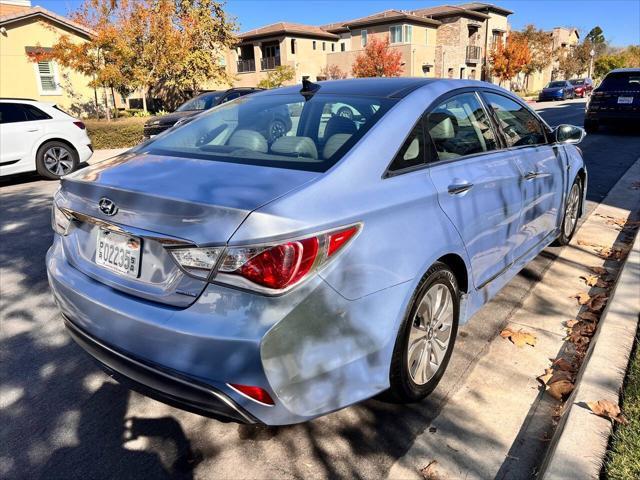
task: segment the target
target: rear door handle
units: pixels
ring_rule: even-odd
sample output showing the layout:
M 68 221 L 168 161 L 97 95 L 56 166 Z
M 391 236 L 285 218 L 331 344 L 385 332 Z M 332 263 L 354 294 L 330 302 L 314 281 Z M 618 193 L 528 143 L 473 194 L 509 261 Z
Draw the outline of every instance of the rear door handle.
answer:
M 37 132 L 41 129 L 37 128 L 35 129 L 29 129 L 28 132 Z
M 453 184 L 448 186 L 448 193 L 452 195 L 458 195 L 466 192 L 472 188 L 474 184 L 470 183 L 463 183 L 459 184 Z

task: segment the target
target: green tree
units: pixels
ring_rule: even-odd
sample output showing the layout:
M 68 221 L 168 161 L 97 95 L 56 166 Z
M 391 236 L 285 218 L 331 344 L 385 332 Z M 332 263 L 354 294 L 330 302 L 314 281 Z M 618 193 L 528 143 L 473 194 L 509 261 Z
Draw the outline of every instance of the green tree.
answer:
M 581 75 L 588 71 L 589 65 L 591 60 L 590 51 L 594 48 L 591 42 L 587 40 L 583 43 L 575 46 L 565 55 L 559 57 L 559 70 L 562 71 L 566 78 L 570 78 Z
M 286 65 L 281 65 L 267 73 L 267 77 L 263 79 L 258 83 L 258 87 L 263 88 L 277 88 L 282 86 L 286 82 L 293 80 L 295 76 L 295 71 L 293 67 Z

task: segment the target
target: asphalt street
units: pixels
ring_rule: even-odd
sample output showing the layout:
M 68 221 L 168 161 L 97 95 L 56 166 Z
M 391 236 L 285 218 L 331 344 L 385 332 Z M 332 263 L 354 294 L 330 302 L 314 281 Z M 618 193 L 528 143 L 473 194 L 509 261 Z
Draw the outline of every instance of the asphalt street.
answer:
M 404 407 L 376 398 L 304 424 L 275 428 L 224 423 L 184 412 L 130 392 L 105 375 L 81 349 L 68 338 L 48 289 L 43 258 L 52 238 L 49 220 L 51 197 L 58 184 L 29 175 L 0 182 L 0 345 L 0 477 L 5 478 L 318 478 L 383 478 L 395 462 L 440 413 L 450 395 L 464 386 L 467 376 L 486 351 L 487 344 L 507 322 L 557 255 L 558 248 L 549 248 L 516 277 L 491 303 L 481 310 L 460 332 L 449 369 L 435 392 L 422 403 Z M 588 136 L 581 145 L 589 171 L 589 209 L 602 200 L 616 182 L 640 155 L 640 135 L 612 130 Z M 584 100 L 534 104 L 550 125 L 569 123 L 583 125 Z

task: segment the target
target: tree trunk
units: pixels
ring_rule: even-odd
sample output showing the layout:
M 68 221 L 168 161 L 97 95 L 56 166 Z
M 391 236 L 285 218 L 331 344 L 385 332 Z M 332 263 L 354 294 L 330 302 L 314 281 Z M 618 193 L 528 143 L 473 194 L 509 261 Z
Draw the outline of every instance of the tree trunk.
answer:
M 147 88 L 143 89 L 142 101 L 143 107 L 143 111 L 145 112 L 149 111 L 147 109 Z
M 97 119 L 100 119 L 99 107 L 100 109 L 99 103 L 97 90 L 94 86 L 93 91 L 94 89 L 95 108 Z
M 115 114 L 115 117 L 118 118 L 119 114 L 119 113 L 118 109 L 116 105 L 115 92 L 113 86 L 111 86 L 111 90 L 113 106 Z
M 106 117 L 107 121 L 111 121 L 111 115 L 110 108 L 108 100 L 108 93 L 106 87 L 103 87 L 104 102 L 105 110 Z

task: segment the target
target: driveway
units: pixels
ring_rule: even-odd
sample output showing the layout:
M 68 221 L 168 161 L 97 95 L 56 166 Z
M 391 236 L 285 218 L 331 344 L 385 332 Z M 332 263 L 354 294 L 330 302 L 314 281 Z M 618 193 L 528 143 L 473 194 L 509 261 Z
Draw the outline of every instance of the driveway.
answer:
M 406 407 L 373 399 L 305 424 L 275 428 L 224 423 L 184 412 L 130 392 L 110 379 L 68 338 L 48 290 L 43 259 L 52 237 L 49 221 L 50 199 L 58 184 L 27 176 L 0 183 L 0 286 L 1 290 L 0 413 L 0 476 L 7 478 L 384 478 L 395 461 L 407 452 L 415 438 L 437 418 L 452 394 L 463 388 L 470 373 L 486 352 L 486 345 L 517 310 L 544 271 L 550 267 L 560 249 L 550 248 L 541 254 L 460 332 L 449 369 L 435 392 L 424 402 Z M 588 209 L 590 212 L 638 157 L 640 137 L 616 132 L 605 132 L 587 137 L 582 145 L 589 171 Z M 583 122 L 584 100 L 534 105 L 551 124 Z M 480 442 L 492 441 L 481 432 L 468 432 Z

